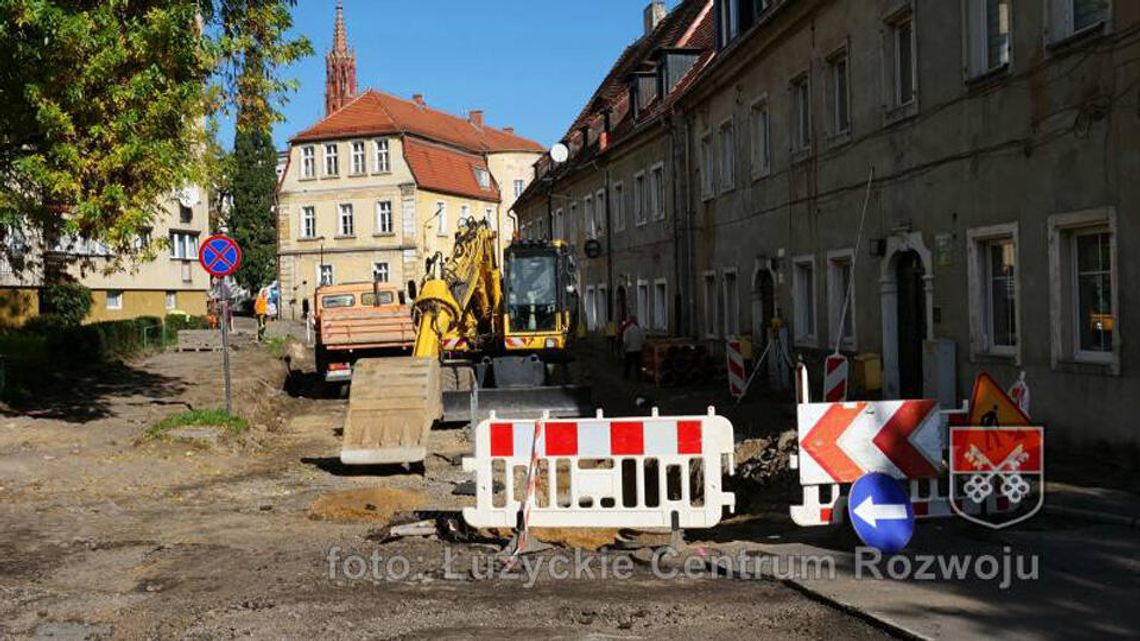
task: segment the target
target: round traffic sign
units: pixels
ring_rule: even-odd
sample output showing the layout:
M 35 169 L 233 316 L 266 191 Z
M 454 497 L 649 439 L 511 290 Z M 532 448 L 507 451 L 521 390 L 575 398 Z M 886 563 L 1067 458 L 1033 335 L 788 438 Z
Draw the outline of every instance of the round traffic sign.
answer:
M 905 548 L 914 532 L 914 510 L 909 496 L 902 482 L 886 474 L 874 472 L 861 477 L 853 484 L 848 497 L 848 511 L 851 523 L 860 539 L 867 545 L 889 554 L 893 554 Z
M 204 241 L 199 250 L 199 262 L 210 275 L 219 278 L 223 278 L 232 274 L 240 267 L 242 255 L 236 241 L 224 235 L 214 235 Z

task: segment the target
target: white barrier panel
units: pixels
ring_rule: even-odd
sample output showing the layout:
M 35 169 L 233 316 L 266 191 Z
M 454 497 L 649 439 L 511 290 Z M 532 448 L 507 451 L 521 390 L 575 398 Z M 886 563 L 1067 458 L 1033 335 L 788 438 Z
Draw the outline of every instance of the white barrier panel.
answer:
M 709 528 L 721 521 L 725 508 L 735 508 L 735 495 L 722 491 L 721 475 L 734 473 L 734 444 L 732 424 L 725 418 L 711 413 L 706 416 L 541 420 L 535 444 L 536 421 L 491 418 L 476 425 L 474 432 L 475 456 L 463 459 L 464 471 L 476 473 L 477 507 L 463 509 L 465 522 L 474 527 L 516 528 L 527 495 L 527 477 L 533 451 L 537 457 L 535 493 L 528 506 L 528 527 Z

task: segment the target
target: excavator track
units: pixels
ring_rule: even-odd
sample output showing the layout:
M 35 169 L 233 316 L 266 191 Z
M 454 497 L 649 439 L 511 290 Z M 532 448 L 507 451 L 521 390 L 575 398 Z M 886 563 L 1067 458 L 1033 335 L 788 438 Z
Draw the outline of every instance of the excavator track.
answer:
M 344 465 L 410 464 L 423 461 L 426 457 L 426 446 L 429 433 L 434 423 L 443 417 L 440 363 L 436 359 L 405 357 L 359 360 L 354 367 L 340 458 Z

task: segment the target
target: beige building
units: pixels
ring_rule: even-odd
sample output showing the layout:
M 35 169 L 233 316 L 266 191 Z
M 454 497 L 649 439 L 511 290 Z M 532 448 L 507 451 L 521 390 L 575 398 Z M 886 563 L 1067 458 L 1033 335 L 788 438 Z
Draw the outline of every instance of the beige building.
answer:
M 353 54 L 347 49 L 342 9 L 337 8 L 336 49 L 328 60 L 330 78 L 326 91 L 333 99 L 325 101 L 333 112 L 292 139 L 278 193 L 279 266 L 283 317 L 300 317 L 302 302 L 321 284 L 369 281 L 404 283 L 422 279 L 426 259 L 438 252 L 449 253 L 459 221 L 470 218 L 488 220 L 506 240 L 516 232 L 511 206 L 532 180 L 533 166 L 544 147 L 507 129 L 487 127 L 479 110 L 460 118 L 429 107 L 421 95 L 408 101 L 379 91 L 356 92 Z
M 9 253 L 17 249 L 28 268 L 19 269 L 0 258 L 0 324 L 12 326 L 20 324 L 39 313 L 38 291 L 44 282 L 44 265 L 61 267 L 69 276 L 92 290 L 93 300 L 88 322 L 127 319 L 143 316 L 161 317 L 176 309 L 196 316 L 205 314 L 209 278 L 197 262 L 198 243 L 205 238 L 208 228 L 208 207 L 205 195 L 200 189 L 190 188 L 170 198 L 164 205 L 165 214 L 155 221 L 153 229 L 140 240 L 140 245 L 162 237 L 168 240 L 169 248 L 163 250 L 152 260 L 118 262 L 118 258 L 103 244 L 78 238 L 63 238 L 47 251 L 43 251 L 43 242 L 36 238 L 8 234 Z

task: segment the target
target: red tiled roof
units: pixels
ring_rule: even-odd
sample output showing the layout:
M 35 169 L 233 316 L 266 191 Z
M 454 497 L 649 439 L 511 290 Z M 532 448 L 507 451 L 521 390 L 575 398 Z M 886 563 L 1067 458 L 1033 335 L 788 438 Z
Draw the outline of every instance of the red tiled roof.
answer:
M 420 189 L 473 198 L 485 201 L 497 202 L 501 201 L 498 186 L 488 170 L 490 187 L 486 189 L 479 186 L 475 171 L 478 168 L 489 170 L 485 161 L 481 156 L 459 152 L 449 147 L 422 141 L 416 138 L 409 137 L 404 139 L 404 155 Z
M 535 141 L 487 126 L 479 127 L 465 119 L 378 91 L 368 90 L 340 109 L 294 137 L 291 142 L 298 143 L 356 136 L 409 134 L 452 145 L 477 153 L 525 152 L 542 153 L 546 149 Z

